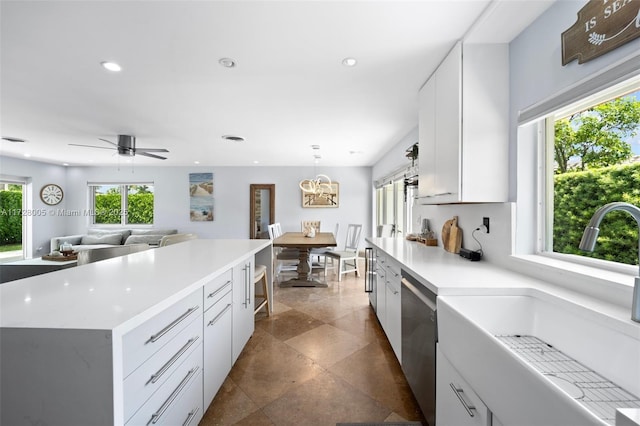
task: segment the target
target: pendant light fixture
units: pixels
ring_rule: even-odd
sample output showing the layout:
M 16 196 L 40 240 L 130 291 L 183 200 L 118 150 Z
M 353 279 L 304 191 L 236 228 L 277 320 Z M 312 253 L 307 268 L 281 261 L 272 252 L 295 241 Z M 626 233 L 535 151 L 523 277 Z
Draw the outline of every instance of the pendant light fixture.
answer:
M 328 197 L 332 190 L 332 181 L 326 174 L 316 174 L 315 178 L 305 179 L 299 182 L 299 186 L 302 191 L 308 194 L 312 194 L 318 197 Z M 314 174 L 316 171 L 316 166 L 321 157 L 319 154 L 320 145 L 313 145 L 311 146 L 314 151 Z

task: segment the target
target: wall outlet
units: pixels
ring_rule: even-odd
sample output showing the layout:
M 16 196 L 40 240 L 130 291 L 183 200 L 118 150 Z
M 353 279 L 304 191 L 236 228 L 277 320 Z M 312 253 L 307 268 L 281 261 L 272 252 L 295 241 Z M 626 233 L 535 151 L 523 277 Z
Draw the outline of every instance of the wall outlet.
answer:
M 483 224 L 486 228 L 486 233 L 488 234 L 490 231 L 490 218 L 488 217 L 483 217 Z

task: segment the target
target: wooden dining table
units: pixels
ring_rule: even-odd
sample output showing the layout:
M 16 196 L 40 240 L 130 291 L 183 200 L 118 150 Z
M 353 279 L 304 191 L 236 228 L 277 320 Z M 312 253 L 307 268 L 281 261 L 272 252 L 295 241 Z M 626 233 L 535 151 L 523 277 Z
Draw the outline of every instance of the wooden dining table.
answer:
M 334 234 L 330 232 L 322 232 L 316 233 L 314 237 L 307 237 L 301 232 L 287 232 L 282 235 L 274 239 L 272 243 L 274 247 L 295 248 L 299 250 L 299 262 L 297 268 L 298 277 L 280 283 L 280 287 L 327 287 L 326 281 L 322 282 L 312 277 L 312 265 L 310 253 L 312 248 L 335 247 L 337 246 Z

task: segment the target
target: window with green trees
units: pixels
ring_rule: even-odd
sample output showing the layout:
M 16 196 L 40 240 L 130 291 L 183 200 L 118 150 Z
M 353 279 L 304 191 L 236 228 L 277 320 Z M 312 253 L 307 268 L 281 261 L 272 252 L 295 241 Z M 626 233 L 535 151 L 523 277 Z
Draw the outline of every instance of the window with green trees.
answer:
M 594 212 L 601 206 L 610 202 L 623 201 L 640 207 L 640 85 L 630 88 L 625 86 L 624 93 L 609 93 L 601 96 L 597 104 L 570 107 L 555 115 L 550 121 L 554 134 L 547 144 L 548 198 L 547 206 L 551 205 L 553 211 L 546 216 L 553 222 L 547 224 L 547 249 L 556 253 L 586 256 L 631 265 L 638 265 L 638 226 L 631 216 L 623 212 L 612 212 L 605 217 L 600 227 L 601 231 L 594 253 L 583 252 L 577 248 L 584 229 Z M 602 101 L 602 96 L 608 96 L 608 100 Z
M 154 188 L 153 183 L 130 183 L 126 184 L 118 183 L 89 184 L 92 201 L 92 216 L 94 224 L 116 224 L 120 225 L 131 224 L 147 224 L 152 225 L 154 220 Z

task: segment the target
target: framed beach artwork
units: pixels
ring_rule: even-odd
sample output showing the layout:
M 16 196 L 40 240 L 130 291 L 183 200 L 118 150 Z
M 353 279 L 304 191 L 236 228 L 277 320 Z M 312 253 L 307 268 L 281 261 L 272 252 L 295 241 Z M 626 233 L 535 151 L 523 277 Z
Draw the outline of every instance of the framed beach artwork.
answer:
M 214 192 L 213 173 L 189 173 L 189 180 L 190 208 L 190 221 L 199 222 L 214 221 L 214 210 L 213 212 L 214 203 L 213 190 Z
M 327 191 L 320 195 L 302 191 L 302 208 L 337 208 L 339 205 L 339 184 L 336 182 L 331 182 L 331 190 Z

